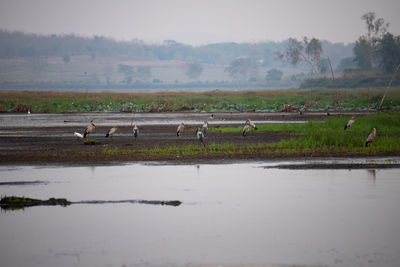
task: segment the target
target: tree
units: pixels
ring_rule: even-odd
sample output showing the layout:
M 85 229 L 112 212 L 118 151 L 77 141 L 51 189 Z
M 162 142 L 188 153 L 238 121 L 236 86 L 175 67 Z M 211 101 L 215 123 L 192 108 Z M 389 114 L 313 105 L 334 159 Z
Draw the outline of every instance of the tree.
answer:
M 258 73 L 258 68 L 255 62 L 250 58 L 246 57 L 242 57 L 234 60 L 231 62 L 230 66 L 225 69 L 225 72 L 228 72 L 230 76 L 237 78 L 240 78 L 244 80 L 247 80 L 249 76 L 254 76 Z
M 196 79 L 202 74 L 203 70 L 203 65 L 199 62 L 196 62 L 188 64 L 186 71 L 186 73 L 185 73 L 189 78 Z
M 329 60 L 326 58 L 319 60 L 317 64 L 318 71 L 323 74 L 327 73 L 330 67 L 329 64 Z
M 128 84 L 132 83 L 133 78 L 140 79 L 148 79 L 151 75 L 151 68 L 148 66 L 133 66 L 121 64 L 119 64 L 118 67 L 118 73 L 122 73 L 125 77 L 124 82 Z
M 121 64 L 119 64 L 118 67 L 118 73 L 122 73 L 125 77 L 124 81 L 123 82 L 127 83 L 125 84 L 130 84 L 132 81 L 134 71 L 133 66 Z
M 380 65 L 384 71 L 384 72 L 389 73 L 393 73 L 397 67 L 400 63 L 400 36 L 394 36 L 390 33 L 386 33 L 379 41 L 377 48 L 378 55 L 380 56 Z
M 283 73 L 281 70 L 275 69 L 271 69 L 267 72 L 266 79 L 268 81 L 277 81 L 282 79 Z
M 310 39 L 310 40 L 306 37 L 304 37 L 302 42 L 294 38 L 289 38 L 287 47 L 284 53 L 277 53 L 279 59 L 280 59 L 284 62 L 288 62 L 294 66 L 295 66 L 301 62 L 307 62 L 312 67 L 314 74 L 320 74 L 317 67 L 317 63 L 319 62 L 321 54 L 323 51 L 321 43 L 318 39 L 314 38 Z
M 355 67 L 354 58 L 355 57 L 348 57 L 341 60 L 336 68 L 336 72 L 342 72 L 346 69 L 350 69 Z
M 377 48 L 379 39 L 385 34 L 389 23 L 385 23 L 384 18 L 376 18 L 375 12 L 368 12 L 360 18 L 365 21 L 367 31 L 366 35 L 360 36 L 355 45 L 353 51 L 355 56 L 354 61 L 359 68 L 364 69 L 370 69 L 374 68 L 378 60 L 379 56 L 377 52 Z

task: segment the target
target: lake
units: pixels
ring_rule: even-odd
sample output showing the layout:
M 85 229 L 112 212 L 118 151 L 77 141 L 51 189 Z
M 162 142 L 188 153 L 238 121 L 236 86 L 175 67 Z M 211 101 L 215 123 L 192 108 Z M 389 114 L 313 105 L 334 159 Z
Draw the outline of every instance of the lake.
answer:
M 179 200 L 184 203 L 178 207 L 126 203 L 120 204 L 75 204 L 67 207 L 53 206 L 32 207 L 14 211 L 2 210 L 0 217 L 0 250 L 1 266 L 182 266 L 251 264 L 271 266 L 267 264 L 285 265 L 328 266 L 400 266 L 400 169 L 357 169 L 299 170 L 264 168 L 292 162 L 270 161 L 261 162 L 248 161 L 223 164 L 173 165 L 166 163 L 148 163 L 107 166 L 76 167 L 51 165 L 47 166 L 0 166 L 0 183 L 22 181 L 39 181 L 43 183 L 19 185 L 0 185 L 0 195 L 14 195 L 45 199 L 52 197 L 64 197 L 71 201 L 100 200 Z M 296 164 L 306 163 L 297 160 Z

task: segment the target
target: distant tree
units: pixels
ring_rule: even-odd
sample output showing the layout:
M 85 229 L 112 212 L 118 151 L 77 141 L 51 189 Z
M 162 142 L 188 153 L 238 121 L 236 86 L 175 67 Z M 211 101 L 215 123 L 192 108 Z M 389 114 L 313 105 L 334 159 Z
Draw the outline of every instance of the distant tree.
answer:
M 134 77 L 138 79 L 142 79 L 146 80 L 150 78 L 151 76 L 151 68 L 148 66 L 138 66 L 134 67 Z
M 235 78 L 239 78 L 243 80 L 247 80 L 249 76 L 254 76 L 257 74 L 258 70 L 257 64 L 250 58 L 244 57 L 240 58 L 239 58 L 232 61 L 229 67 L 225 68 L 225 72 L 228 72 L 230 76 Z
M 387 73 L 393 73 L 397 67 L 400 63 L 400 36 L 394 36 L 390 33 L 387 33 L 379 40 L 377 48 L 378 55 L 380 56 L 380 65 L 386 74 Z
M 63 56 L 63 60 L 65 64 L 68 64 L 70 61 L 70 56 L 66 54 L 66 55 Z
M 389 23 L 385 23 L 385 22 L 383 18 L 376 18 L 376 14 L 373 12 L 368 12 L 361 17 L 361 19 L 365 21 L 367 29 L 367 39 L 372 39 L 380 36 L 386 33 Z
M 381 37 L 386 33 L 389 23 L 385 23 L 384 18 L 376 18 L 375 12 L 368 12 L 360 18 L 365 21 L 367 31 L 366 35 L 360 36 L 356 42 L 353 51 L 355 56 L 354 60 L 357 66 L 362 69 L 370 69 L 375 67 L 379 56 L 377 50 L 378 42 Z
M 321 43 L 318 39 L 314 38 L 310 39 L 310 40 L 306 37 L 304 37 L 302 42 L 294 38 L 289 38 L 287 47 L 284 53 L 277 53 L 279 59 L 284 62 L 288 62 L 294 66 L 301 62 L 307 62 L 311 66 L 314 73 L 319 75 L 317 64 L 320 59 L 321 54 L 323 50 Z
M 330 72 L 329 60 L 326 58 L 319 60 L 317 64 L 317 66 L 319 73 L 324 74 L 328 72 L 329 70 Z
M 283 72 L 280 70 L 273 68 L 275 69 L 271 69 L 267 72 L 266 79 L 268 81 L 274 81 L 281 80 L 283 75 Z
M 128 84 L 132 82 L 134 78 L 137 79 L 148 79 L 151 75 L 151 68 L 148 66 L 133 66 L 121 64 L 119 64 L 118 67 L 118 73 L 122 73 L 125 77 L 124 82 Z
M 132 81 L 134 71 L 133 66 L 121 64 L 119 64 L 118 67 L 118 73 L 122 73 L 125 77 L 124 81 L 123 82 L 127 84 L 130 84 Z
M 336 72 L 342 72 L 346 69 L 350 69 L 355 67 L 356 66 L 354 61 L 354 57 L 348 57 L 341 60 L 336 68 Z
M 194 62 L 187 65 L 186 73 L 185 73 L 189 78 L 193 79 L 197 79 L 202 74 L 203 70 L 203 66 L 202 64 L 198 62 Z

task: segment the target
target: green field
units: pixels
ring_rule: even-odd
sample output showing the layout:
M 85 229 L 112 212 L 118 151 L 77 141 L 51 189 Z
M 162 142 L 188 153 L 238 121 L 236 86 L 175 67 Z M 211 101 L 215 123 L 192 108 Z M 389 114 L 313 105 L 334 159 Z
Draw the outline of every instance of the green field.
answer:
M 303 109 L 311 111 L 320 110 L 360 110 L 375 109 L 379 103 L 384 93 L 384 89 L 357 89 L 335 90 L 326 89 L 316 90 L 266 90 L 242 91 L 179 92 L 151 93 L 110 93 L 106 92 L 98 93 L 52 92 L 35 92 L 31 91 L 19 92 L 0 92 L 0 112 L 26 112 L 29 108 L 32 112 L 45 113 L 82 112 L 246 112 L 258 112 L 281 111 L 283 104 L 292 104 L 295 110 Z M 385 109 L 400 110 L 400 88 L 389 89 L 383 105 Z
M 245 155 L 260 157 L 305 156 L 373 156 L 398 154 L 400 151 L 400 112 L 379 112 L 367 116 L 357 117 L 355 122 L 350 128 L 345 131 L 344 126 L 351 117 L 334 118 L 330 118 L 324 121 L 312 121 L 302 124 L 270 124 L 258 125 L 258 130 L 250 130 L 260 132 L 266 135 L 270 132 L 274 131 L 291 133 L 297 137 L 287 140 L 282 140 L 277 143 L 269 144 L 247 145 L 238 145 L 230 143 L 220 144 L 209 144 L 205 146 L 199 145 L 188 145 L 183 147 L 171 146 L 136 149 L 109 149 L 107 148 L 102 151 L 103 156 L 123 155 L 127 156 L 132 155 L 140 155 L 145 158 L 174 157 L 178 156 L 182 158 L 201 157 L 234 157 Z M 241 134 L 242 127 L 221 127 L 217 128 L 210 128 L 210 134 L 232 132 Z M 373 128 L 376 128 L 377 134 L 374 142 L 369 146 L 365 148 L 365 143 L 367 136 L 371 133 Z

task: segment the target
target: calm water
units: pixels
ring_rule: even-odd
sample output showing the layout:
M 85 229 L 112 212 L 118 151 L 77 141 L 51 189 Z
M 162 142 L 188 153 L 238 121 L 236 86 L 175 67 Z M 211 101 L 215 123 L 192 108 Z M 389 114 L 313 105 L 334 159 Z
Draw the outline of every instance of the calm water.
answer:
M 204 120 L 208 121 L 210 125 L 224 125 L 231 124 L 244 125 L 245 119 L 241 118 L 237 118 L 233 115 L 228 113 L 218 113 L 212 120 L 210 117 L 211 113 L 126 113 L 111 113 L 104 112 L 100 113 L 79 113 L 57 114 L 48 114 L 40 113 L 28 114 L 0 114 L 0 128 L 19 127 L 44 127 L 67 126 L 87 126 L 92 119 L 96 125 L 101 126 L 115 125 L 126 126 L 130 126 L 133 120 L 137 125 L 178 125 L 182 122 L 188 125 L 195 125 L 202 124 Z M 282 120 L 283 113 L 268 113 L 269 116 L 274 116 L 280 119 L 272 120 L 261 119 L 252 121 L 258 124 L 273 123 L 302 123 L 307 122 L 299 120 L 295 121 L 287 120 Z M 261 113 L 248 113 L 249 116 L 259 115 L 262 119 Z M 313 113 L 317 115 L 327 113 Z M 247 113 L 239 113 L 242 115 Z
M 283 163 L 248 162 L 239 164 L 213 165 L 177 165 L 141 164 L 118 166 L 74 167 L 38 167 L 26 166 L 14 167 L 0 166 L 0 182 L 41 180 L 49 183 L 34 185 L 0 186 L 0 195 L 21 195 L 34 198 L 65 197 L 72 201 L 141 199 L 152 200 L 180 200 L 184 203 L 178 207 L 158 206 L 135 204 L 106 204 L 98 205 L 78 204 L 65 207 L 34 207 L 16 211 L 2 211 L 0 215 L 0 266 L 183 266 L 189 264 L 290 264 L 336 266 L 400 266 L 400 169 L 360 170 L 298 170 L 266 169 L 262 167 Z

